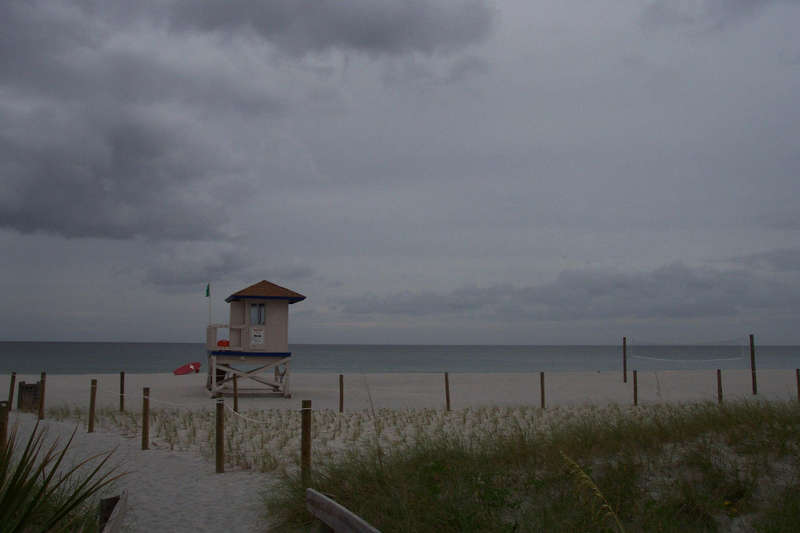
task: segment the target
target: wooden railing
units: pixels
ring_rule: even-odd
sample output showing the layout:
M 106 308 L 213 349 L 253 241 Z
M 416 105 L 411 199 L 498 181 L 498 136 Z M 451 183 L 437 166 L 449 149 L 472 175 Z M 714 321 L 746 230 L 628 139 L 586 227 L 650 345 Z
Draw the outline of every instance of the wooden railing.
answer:
M 341 533 L 380 533 L 380 531 L 346 508 L 324 495 L 310 488 L 306 489 L 306 507 L 310 513 L 322 522 L 323 526 L 319 531 Z
M 233 325 L 218 323 L 214 324 L 208 324 L 206 332 L 206 349 L 211 350 L 241 349 L 241 344 L 235 346 L 232 344 L 227 347 L 217 347 L 217 340 L 218 329 L 241 330 L 240 339 L 242 339 L 246 335 L 247 325 Z

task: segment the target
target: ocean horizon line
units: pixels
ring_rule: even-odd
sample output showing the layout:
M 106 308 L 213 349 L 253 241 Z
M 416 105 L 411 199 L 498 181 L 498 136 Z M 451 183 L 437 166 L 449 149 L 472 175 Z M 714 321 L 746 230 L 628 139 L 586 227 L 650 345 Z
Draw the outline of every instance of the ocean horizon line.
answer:
M 622 346 L 622 341 L 618 343 L 543 343 L 539 344 L 503 343 L 352 343 L 330 342 L 305 342 L 289 343 L 290 346 L 359 346 L 370 347 L 374 346 L 419 347 L 524 347 L 605 347 Z M 174 344 L 178 345 L 195 344 L 204 345 L 204 341 L 160 341 L 156 340 L 138 341 L 112 340 L 8 340 L 0 339 L 0 343 L 32 343 L 55 344 Z M 645 342 L 635 343 L 628 337 L 628 345 L 653 346 L 672 346 L 676 347 L 693 346 L 737 346 L 748 344 L 746 339 L 739 343 L 729 341 L 662 342 L 649 340 Z M 796 343 L 757 343 L 756 346 L 784 347 L 800 346 L 800 342 Z

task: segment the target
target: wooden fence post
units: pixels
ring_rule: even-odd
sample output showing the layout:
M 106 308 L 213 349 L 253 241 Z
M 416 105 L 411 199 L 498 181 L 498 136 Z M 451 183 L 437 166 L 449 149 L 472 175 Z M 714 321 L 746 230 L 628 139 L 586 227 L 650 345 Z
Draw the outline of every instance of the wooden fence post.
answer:
M 451 409 L 450 397 L 449 378 L 449 373 L 445 371 L 444 376 L 445 388 L 446 410 L 448 413 Z
M 339 376 L 339 413 L 343 413 L 344 394 L 343 393 L 343 376 L 341 373 Z
M 312 400 L 302 400 L 301 405 L 301 475 L 303 484 L 306 488 L 309 484 L 311 467 L 311 430 Z
M 0 448 L 5 447 L 8 437 L 8 424 L 10 407 L 10 403 L 5 401 L 0 401 Z
M 89 416 L 88 429 L 88 433 L 94 433 L 95 413 L 96 401 L 97 383 L 97 379 L 91 379 L 90 397 Z
M 757 394 L 757 381 L 756 372 L 755 357 L 754 334 L 749 334 L 750 354 L 751 367 L 752 387 L 752 394 L 755 395 Z
M 623 382 L 627 384 L 627 338 L 623 336 Z
M 633 400 L 634 406 L 638 406 L 638 387 L 637 374 L 637 370 L 633 370 L 632 375 L 633 373 Z
M 541 372 L 540 373 L 540 403 L 541 409 L 545 409 L 546 408 L 545 397 L 545 376 L 543 371 Z
M 40 380 L 40 398 L 38 414 L 38 419 L 43 421 L 45 410 L 45 402 L 46 380 L 46 372 L 42 372 Z
M 150 387 L 143 387 L 142 426 L 142 440 L 141 444 L 142 450 L 149 450 L 149 403 Z
M 717 369 L 716 371 L 717 379 L 717 391 L 718 403 L 721 404 L 723 403 L 723 393 L 721 373 L 721 369 Z
M 222 394 L 218 394 L 216 400 L 216 473 L 224 473 L 224 398 Z
M 237 376 L 235 373 L 233 376 L 233 408 L 234 412 L 239 413 L 238 404 L 238 381 Z
M 10 383 L 8 399 L 8 408 L 10 412 L 13 406 L 13 397 L 15 385 L 16 377 L 16 372 L 11 372 Z
M 124 400 L 125 396 L 125 372 L 121 370 L 120 375 L 120 387 L 119 408 L 120 412 L 124 412 L 125 408 L 125 404 Z

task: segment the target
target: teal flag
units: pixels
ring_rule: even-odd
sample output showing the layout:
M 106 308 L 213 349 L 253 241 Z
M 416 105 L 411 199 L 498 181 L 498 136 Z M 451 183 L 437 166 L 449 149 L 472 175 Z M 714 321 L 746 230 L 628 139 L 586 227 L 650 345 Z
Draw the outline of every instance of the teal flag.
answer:
M 205 289 L 205 295 L 206 297 L 210 297 L 210 284 L 207 284 L 206 288 Z

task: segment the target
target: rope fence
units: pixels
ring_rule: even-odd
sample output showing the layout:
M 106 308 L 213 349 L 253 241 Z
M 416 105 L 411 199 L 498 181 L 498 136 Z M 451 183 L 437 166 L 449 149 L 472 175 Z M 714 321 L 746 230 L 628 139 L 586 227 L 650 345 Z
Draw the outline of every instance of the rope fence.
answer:
M 677 362 L 681 363 L 688 362 L 692 363 L 715 362 L 727 361 L 744 360 L 745 357 L 720 358 L 702 359 L 686 359 L 664 358 L 651 357 L 645 356 L 636 355 L 632 355 L 629 357 L 636 359 L 667 362 Z
M 146 396 L 147 399 L 156 403 L 178 407 L 184 407 L 188 409 L 197 409 L 198 405 L 196 404 L 180 403 L 159 399 L 151 394 Z M 134 397 L 132 393 L 127 393 L 121 394 L 106 390 L 98 388 L 98 392 L 102 394 L 107 397 L 115 397 L 122 396 L 126 398 L 130 398 Z M 136 397 L 140 397 L 137 394 Z

